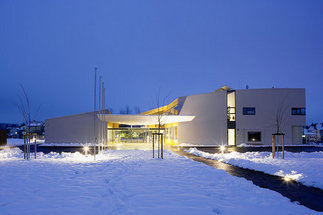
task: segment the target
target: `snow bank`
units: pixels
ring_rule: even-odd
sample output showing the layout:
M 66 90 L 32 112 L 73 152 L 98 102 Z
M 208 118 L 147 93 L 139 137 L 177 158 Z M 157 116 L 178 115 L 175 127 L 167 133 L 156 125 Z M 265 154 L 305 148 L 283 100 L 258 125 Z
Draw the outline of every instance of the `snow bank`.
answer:
M 90 144 L 78 143 L 43 143 L 45 144 L 41 144 L 41 146 L 57 147 L 81 147 L 86 145 L 88 146 L 95 145 L 93 144 L 92 144 L 88 143 Z
M 289 179 L 293 180 L 298 181 L 308 186 L 312 186 L 317 187 L 323 189 L 323 172 L 321 171 L 323 167 L 323 152 L 310 152 L 312 153 L 303 152 L 299 153 L 285 152 L 285 159 L 281 159 L 281 153 L 279 158 L 272 159 L 270 152 L 250 152 L 244 153 L 234 152 L 221 154 L 221 153 L 210 154 L 196 149 L 197 148 L 190 148 L 187 152 L 203 157 L 210 159 L 218 160 L 227 163 L 237 166 L 250 169 L 261 171 L 270 174 L 285 177 L 288 181 Z
M 106 151 L 94 161 L 92 156 L 86 157 L 79 153 L 53 153 L 46 155 L 40 154 L 40 159 L 27 161 L 22 159 L 22 152 L 18 149 L 8 149 L 0 151 L 0 214 L 89 214 L 150 214 L 162 215 L 183 214 L 187 215 L 194 214 L 228 214 L 271 215 L 276 213 L 297 215 L 304 214 L 319 214 L 319 213 L 290 201 L 276 192 L 260 188 L 245 179 L 231 176 L 224 171 L 179 156 L 165 150 L 164 160 L 151 158 L 151 151 Z
M 7 146 L 19 146 L 24 145 L 24 139 L 12 138 L 8 138 L 7 141 Z M 45 140 L 43 140 L 37 139 L 37 143 L 44 143 Z M 32 143 L 34 143 L 33 141 Z

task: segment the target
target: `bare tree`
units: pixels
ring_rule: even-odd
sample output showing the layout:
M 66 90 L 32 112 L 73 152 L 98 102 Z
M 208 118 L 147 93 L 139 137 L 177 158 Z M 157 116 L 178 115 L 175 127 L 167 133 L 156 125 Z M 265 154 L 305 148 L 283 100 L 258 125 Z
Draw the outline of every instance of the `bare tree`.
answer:
M 162 133 L 161 132 L 162 126 L 163 128 L 165 123 L 168 113 L 169 115 L 169 110 L 166 109 L 165 103 L 169 95 L 169 94 L 166 96 L 162 98 L 161 99 L 161 95 L 160 88 L 156 94 L 154 102 L 156 111 L 156 112 L 152 114 L 156 116 L 156 118 L 158 129 L 158 133 L 156 134 L 158 139 L 157 138 L 158 150 L 158 159 L 159 157 L 159 146 L 161 146 L 161 153 L 160 155 L 163 160 L 163 140 L 164 138 Z M 153 159 L 154 157 L 154 135 L 153 137 Z
M 285 103 L 286 99 L 286 95 L 280 104 L 277 108 L 277 109 L 274 121 L 275 132 L 276 132 L 273 136 L 272 155 L 273 159 L 275 154 L 275 150 L 276 136 L 277 138 L 277 144 L 276 148 L 277 154 L 277 158 L 279 155 L 279 137 L 284 135 L 282 128 L 283 128 L 286 117 L 286 115 L 287 107 Z M 282 143 L 282 147 L 283 157 L 284 159 L 284 143 L 283 141 Z M 283 138 L 282 136 L 283 140 L 284 142 L 284 136 Z
M 25 125 L 26 123 L 28 133 L 30 133 L 31 116 L 31 112 L 30 101 L 29 97 L 24 88 L 22 84 L 20 84 L 20 87 L 22 91 L 22 96 L 24 97 L 19 97 L 19 103 L 17 105 L 20 112 L 23 118 Z
M 131 114 L 132 112 L 131 108 L 130 108 L 128 104 L 125 109 L 125 114 Z
M 113 114 L 114 113 L 114 109 L 112 108 L 108 108 L 107 110 L 111 113 L 109 114 Z
M 139 107 L 137 106 L 135 106 L 134 110 L 136 114 L 139 114 L 141 112 Z
M 285 100 L 283 100 L 283 101 L 279 106 L 277 109 L 275 117 L 275 129 L 277 133 L 281 133 L 282 131 L 282 127 L 283 127 L 286 116 L 286 109 L 287 109 L 285 105 Z
M 165 110 L 164 107 L 166 104 L 166 100 L 168 99 L 169 95 L 169 94 L 161 98 L 161 91 L 160 88 L 156 94 L 155 99 L 155 106 L 157 110 L 157 112 L 155 114 L 157 118 L 158 126 L 158 133 L 160 133 L 160 131 L 163 126 L 166 119 L 166 116 L 164 115 L 168 115 L 168 111 L 170 110 Z
M 125 105 L 127 106 L 123 109 L 122 107 L 119 112 L 121 114 L 131 114 L 132 112 L 131 107 L 130 109 L 129 105 Z

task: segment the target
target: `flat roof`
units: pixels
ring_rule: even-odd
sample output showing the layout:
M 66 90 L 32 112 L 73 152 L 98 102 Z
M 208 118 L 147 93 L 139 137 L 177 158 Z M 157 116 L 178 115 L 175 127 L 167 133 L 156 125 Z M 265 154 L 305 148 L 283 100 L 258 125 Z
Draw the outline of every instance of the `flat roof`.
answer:
M 107 114 L 97 114 L 98 118 L 103 121 L 109 122 L 110 123 L 114 123 L 132 125 L 154 125 L 158 124 L 158 115 L 145 115 L 141 114 L 133 115 L 127 115 Z M 161 123 L 164 124 L 192 121 L 195 117 L 196 116 L 178 115 L 162 115 L 161 118 Z

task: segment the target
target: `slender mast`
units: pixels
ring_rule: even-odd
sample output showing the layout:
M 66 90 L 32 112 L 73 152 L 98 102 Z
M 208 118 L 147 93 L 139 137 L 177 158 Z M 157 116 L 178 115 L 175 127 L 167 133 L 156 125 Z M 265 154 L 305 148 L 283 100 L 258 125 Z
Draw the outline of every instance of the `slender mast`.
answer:
M 104 123 L 105 122 L 101 121 L 101 132 L 102 146 L 101 145 L 103 151 L 104 144 L 105 142 L 104 139 L 105 141 L 104 128 Z M 102 106 L 101 111 L 102 109 L 101 114 L 105 113 L 104 112 L 104 106 L 105 98 L 105 94 L 104 89 L 105 91 L 104 85 L 104 81 L 102 84 L 102 104 L 101 104 Z
M 96 143 L 97 139 L 96 130 L 96 83 L 97 77 L 96 79 L 97 73 L 97 69 L 95 66 L 94 77 L 94 105 L 93 118 L 94 122 L 93 120 L 94 125 L 93 129 L 94 139 L 94 160 L 96 160 Z
M 101 113 L 101 105 L 102 103 L 101 84 L 102 86 L 101 81 L 102 77 L 100 75 L 99 77 L 99 106 L 98 111 L 100 115 Z M 100 152 L 101 148 L 100 150 L 101 140 L 102 142 L 101 135 L 101 121 L 99 121 L 99 127 L 98 131 L 99 129 L 98 136 L 98 152 Z

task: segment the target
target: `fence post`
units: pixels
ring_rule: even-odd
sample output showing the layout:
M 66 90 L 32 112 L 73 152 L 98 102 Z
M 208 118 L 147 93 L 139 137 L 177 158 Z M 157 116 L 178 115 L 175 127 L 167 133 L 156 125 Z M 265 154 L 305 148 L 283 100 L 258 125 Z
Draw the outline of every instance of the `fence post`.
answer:
M 163 160 L 163 135 L 161 135 L 161 157 Z
M 155 138 L 153 133 L 152 137 L 153 135 L 152 149 L 153 147 L 152 153 L 153 151 L 153 159 L 154 157 L 154 146 Z
M 279 158 L 279 134 L 275 137 L 277 137 L 277 150 L 276 148 L 277 152 L 277 158 Z
M 37 148 L 36 142 L 37 140 L 37 135 L 35 135 L 34 149 L 34 156 L 36 160 Z
M 272 158 L 274 158 L 275 154 L 275 138 L 276 140 L 274 133 L 272 136 Z
M 160 137 L 161 136 L 157 135 L 157 139 L 158 149 L 158 158 L 160 158 Z
M 284 135 L 282 135 L 282 157 L 284 160 Z

